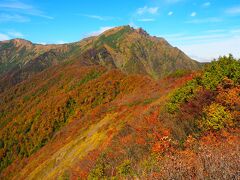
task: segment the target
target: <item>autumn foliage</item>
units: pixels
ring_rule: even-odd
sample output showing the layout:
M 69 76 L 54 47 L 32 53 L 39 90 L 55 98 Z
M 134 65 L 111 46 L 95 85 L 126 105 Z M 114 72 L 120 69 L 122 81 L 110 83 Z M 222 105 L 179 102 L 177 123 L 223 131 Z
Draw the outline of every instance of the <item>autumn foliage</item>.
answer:
M 65 66 L 56 66 L 0 94 L 0 139 L 1 179 L 49 178 L 78 179 L 102 179 L 107 178 L 130 179 L 233 179 L 238 177 L 240 155 L 239 150 L 240 90 L 239 77 L 240 69 L 239 61 L 230 56 L 219 59 L 207 65 L 203 71 L 194 73 L 188 72 L 179 72 L 160 80 L 154 80 L 148 76 L 138 75 L 128 75 L 118 70 L 108 70 L 101 66 L 82 66 L 76 62 Z

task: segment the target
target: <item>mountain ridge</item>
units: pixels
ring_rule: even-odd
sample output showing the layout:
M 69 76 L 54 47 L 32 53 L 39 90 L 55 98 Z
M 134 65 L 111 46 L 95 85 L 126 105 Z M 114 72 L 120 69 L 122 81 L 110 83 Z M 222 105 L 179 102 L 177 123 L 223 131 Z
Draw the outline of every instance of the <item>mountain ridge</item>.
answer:
M 177 70 L 196 70 L 201 68 L 201 64 L 191 59 L 179 49 L 170 45 L 165 39 L 151 36 L 145 31 L 142 29 L 135 29 L 129 26 L 120 26 L 108 30 L 97 36 L 86 38 L 80 41 L 68 44 L 52 45 L 43 45 L 35 44 L 29 41 L 21 39 L 16 39 L 5 41 L 0 43 L 0 54 L 3 54 L 0 58 L 0 81 L 2 85 L 0 89 L 11 86 L 11 82 L 15 82 L 13 85 L 20 82 L 45 69 L 51 66 L 67 62 L 76 61 L 81 61 L 83 65 L 101 65 L 106 67 L 109 69 L 116 68 L 128 74 L 145 74 L 157 79 L 165 76 Z M 17 73 L 20 78 L 19 80 L 13 79 L 8 80 L 8 82 L 2 80 L 8 77 L 15 77 Z M 28 71 L 32 63 L 35 67 L 34 70 Z

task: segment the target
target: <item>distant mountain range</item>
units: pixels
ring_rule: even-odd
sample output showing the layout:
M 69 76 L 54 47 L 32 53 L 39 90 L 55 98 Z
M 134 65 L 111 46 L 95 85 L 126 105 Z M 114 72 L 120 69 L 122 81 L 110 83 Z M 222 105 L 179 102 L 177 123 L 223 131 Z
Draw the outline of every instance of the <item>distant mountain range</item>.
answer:
M 83 66 L 98 65 L 104 66 L 108 69 L 118 69 L 127 74 L 141 74 L 148 75 L 156 79 L 166 76 L 177 70 L 195 70 L 200 68 L 201 64 L 191 59 L 176 47 L 172 47 L 164 38 L 152 37 L 142 29 L 135 29 L 129 26 L 121 26 L 109 30 L 95 37 L 90 37 L 74 43 L 59 45 L 46 45 L 34 44 L 29 41 L 21 39 L 16 39 L 0 42 L 0 90 L 20 82 L 30 77 L 35 74 L 55 65 L 63 63 L 67 63 L 75 61 L 79 61 Z

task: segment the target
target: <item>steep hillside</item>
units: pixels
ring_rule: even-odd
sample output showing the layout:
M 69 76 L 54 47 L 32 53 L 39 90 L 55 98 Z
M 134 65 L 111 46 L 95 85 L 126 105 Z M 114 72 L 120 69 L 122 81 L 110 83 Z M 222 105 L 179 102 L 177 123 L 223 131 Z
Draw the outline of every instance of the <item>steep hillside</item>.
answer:
M 137 100 L 151 98 L 158 95 L 150 92 L 157 91 L 158 85 L 154 81 L 147 77 L 135 76 L 128 76 L 117 70 L 107 71 L 105 68 L 98 66 L 81 67 L 81 65 L 78 61 L 72 64 L 64 65 L 53 67 L 26 81 L 0 94 L 0 116 L 1 156 L 1 169 L 4 168 L 16 159 L 30 156 L 51 140 L 58 131 L 60 129 L 68 123 L 72 121 L 81 121 L 84 127 L 97 121 L 97 118 L 90 119 L 82 121 L 88 112 L 91 112 L 100 105 L 103 106 L 103 114 L 107 111 L 111 111 L 111 106 L 109 103 L 118 98 L 121 104 L 127 104 Z M 141 93 L 144 89 L 149 92 L 143 96 L 139 97 L 133 94 Z M 98 115 L 102 116 L 100 111 Z M 112 108 L 117 107 L 115 104 Z
M 110 70 L 102 66 L 82 66 L 81 61 L 76 61 L 69 64 L 54 66 L 35 76 L 0 94 L 0 135 L 1 179 L 98 179 L 111 178 L 122 179 L 126 178 L 155 179 L 238 179 L 239 164 L 240 156 L 239 117 L 240 99 L 239 95 L 240 71 L 240 62 L 230 56 L 221 58 L 207 66 L 203 72 L 188 74 L 175 73 L 162 80 L 154 80 L 148 76 L 138 75 L 129 75 L 117 69 Z
M 124 26 L 111 29 L 102 34 L 93 41 L 93 47 L 90 47 L 91 51 L 97 51 L 96 55 L 98 56 L 100 63 L 105 63 L 105 56 L 112 56 L 112 64 L 119 69 L 127 73 L 131 73 L 146 74 L 152 77 L 157 78 L 165 76 L 179 69 L 197 70 L 200 66 L 197 62 L 192 60 L 188 57 L 182 52 L 178 49 L 171 46 L 167 41 L 162 38 L 153 37 L 148 34 L 142 29 L 134 29 L 129 26 Z
M 74 61 L 80 61 L 82 66 L 97 65 L 101 65 L 109 69 L 116 68 L 128 74 L 139 74 L 148 75 L 156 79 L 163 77 L 177 70 L 195 70 L 200 68 L 200 64 L 197 62 L 192 60 L 178 49 L 171 46 L 164 39 L 151 36 L 141 29 L 134 29 L 129 26 L 123 26 L 109 30 L 98 36 L 84 39 L 82 41 L 74 43 L 62 45 L 38 45 L 24 40 L 18 39 L 0 42 L 0 91 L 10 87 L 52 66 L 63 63 Z
M 61 138 L 55 143 L 61 143 L 61 145 L 51 146 L 52 151 L 46 150 L 50 153 L 56 153 L 56 151 L 63 153 L 69 150 L 75 154 L 66 159 L 68 161 L 77 161 L 76 156 L 80 158 L 85 156 L 103 143 L 107 143 L 106 139 L 110 134 L 115 135 L 114 131 L 118 132 L 125 124 L 132 113 L 135 114 L 141 109 L 167 93 L 176 82 L 169 81 L 156 82 L 148 77 L 137 75 L 129 76 L 118 70 L 107 71 L 106 69 L 97 66 L 81 68 L 81 64 L 77 62 L 70 65 L 54 67 L 45 72 L 41 73 L 32 79 L 20 84 L 1 95 L 1 129 L 0 133 L 2 146 L 1 153 L 1 168 L 4 168 L 13 162 L 18 162 L 36 153 L 44 146 L 56 138 Z M 63 145 L 66 146 L 66 150 L 57 149 Z M 67 133 L 61 133 L 61 130 L 67 130 Z M 141 108 L 137 110 L 134 109 L 139 106 Z M 75 165 L 70 162 L 69 166 Z M 114 122 L 116 118 L 119 122 Z M 110 126 L 110 131 L 106 130 Z M 49 158 L 44 155 L 44 159 Z M 37 176 L 33 175 L 34 179 Z

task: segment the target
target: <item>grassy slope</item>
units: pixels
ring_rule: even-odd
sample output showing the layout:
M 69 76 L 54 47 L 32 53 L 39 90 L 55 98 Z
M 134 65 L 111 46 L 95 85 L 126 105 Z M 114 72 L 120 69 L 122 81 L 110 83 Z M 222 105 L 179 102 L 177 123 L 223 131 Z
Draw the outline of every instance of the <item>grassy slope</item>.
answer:
M 31 179 L 43 179 L 41 178 L 47 179 L 56 178 L 59 174 L 63 174 L 73 162 L 76 162 L 80 160 L 85 156 L 91 151 L 99 147 L 103 143 L 107 141 L 109 131 L 114 127 L 114 128 L 118 129 L 118 124 L 112 122 L 115 122 L 115 118 L 114 114 L 108 114 L 101 120 L 95 124 L 91 126 L 85 131 L 82 132 L 80 131 L 78 136 L 73 139 L 68 143 L 67 143 L 51 156 L 47 161 L 42 164 L 37 163 L 38 167 L 29 174 L 24 173 L 24 171 L 21 173 L 23 178 L 27 176 Z M 32 165 L 30 162 L 25 169 L 29 169 L 27 168 Z M 103 126 L 105 126 L 104 131 L 102 130 Z

